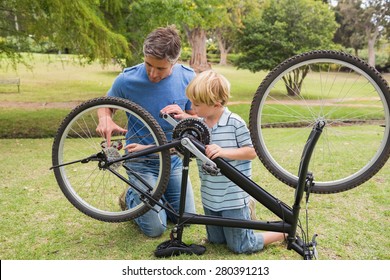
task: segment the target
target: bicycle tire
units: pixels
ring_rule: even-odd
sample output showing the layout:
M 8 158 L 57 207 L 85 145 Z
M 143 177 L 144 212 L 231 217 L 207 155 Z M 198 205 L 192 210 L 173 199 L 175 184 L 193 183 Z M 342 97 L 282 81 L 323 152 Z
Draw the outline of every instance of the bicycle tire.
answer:
M 118 159 L 124 154 L 124 150 L 117 147 L 121 145 L 126 146 L 121 142 L 132 137 L 132 141 L 142 141 L 141 137 L 133 137 L 128 133 L 125 140 L 123 135 L 113 135 L 111 142 L 118 148 L 107 148 L 105 139 L 95 131 L 98 123 L 97 110 L 104 108 L 116 109 L 113 117 L 114 122 L 123 128 L 129 128 L 128 118 L 132 115 L 131 125 L 140 124 L 146 132 L 145 137 L 152 137 L 157 146 L 167 143 L 166 136 L 157 122 L 148 112 L 138 105 L 128 100 L 112 97 L 101 97 L 86 101 L 75 108 L 68 114 L 62 122 L 55 136 L 52 148 L 52 161 L 55 177 L 60 188 L 71 204 L 83 213 L 97 220 L 108 222 L 122 222 L 131 220 L 140 216 L 152 208 L 143 202 L 133 208 L 122 210 L 118 202 L 118 197 L 129 187 L 124 181 L 106 169 L 99 166 L 99 161 L 85 160 L 84 163 L 78 162 L 100 152 L 113 159 Z M 169 150 L 156 153 L 159 162 L 159 172 L 157 181 L 151 188 L 150 193 L 157 202 L 162 196 L 168 183 L 170 171 L 170 159 Z M 112 167 L 124 178 L 129 178 L 123 164 L 117 164 Z M 62 165 L 71 162 L 75 164 Z M 137 158 L 138 161 L 146 158 Z
M 315 184 L 311 191 L 315 193 L 338 193 L 357 187 L 371 178 L 383 167 L 390 155 L 390 122 L 389 109 L 390 99 L 389 86 L 379 72 L 362 60 L 347 53 L 324 50 L 318 50 L 297 55 L 281 63 L 270 72 L 258 87 L 251 104 L 249 125 L 252 139 L 257 155 L 265 167 L 280 181 L 296 189 L 299 162 L 305 142 L 315 122 L 322 119 L 327 123 L 315 149 L 308 169 L 314 174 Z M 306 69 L 307 73 L 301 87 L 293 79 L 293 74 Z M 287 79 L 293 82 L 287 87 Z

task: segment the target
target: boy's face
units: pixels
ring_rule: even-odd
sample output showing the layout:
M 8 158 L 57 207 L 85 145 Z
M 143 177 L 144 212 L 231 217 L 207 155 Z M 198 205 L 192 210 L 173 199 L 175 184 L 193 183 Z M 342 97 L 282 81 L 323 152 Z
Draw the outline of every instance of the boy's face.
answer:
M 202 103 L 197 104 L 197 103 L 192 102 L 192 110 L 194 110 L 195 114 L 199 116 L 200 117 L 205 118 L 209 116 L 211 116 L 216 113 L 215 112 L 217 107 L 216 105 L 209 105 Z
M 168 60 L 164 59 L 158 59 L 154 57 L 150 56 L 146 56 L 144 59 L 146 70 L 149 80 L 153 83 L 157 83 L 169 76 L 172 72 L 173 64 L 171 64 Z

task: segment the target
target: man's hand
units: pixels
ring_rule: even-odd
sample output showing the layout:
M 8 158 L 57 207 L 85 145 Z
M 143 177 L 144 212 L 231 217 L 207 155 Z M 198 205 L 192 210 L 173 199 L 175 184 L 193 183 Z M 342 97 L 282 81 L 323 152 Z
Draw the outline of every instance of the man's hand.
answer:
M 99 112 L 99 123 L 96 129 L 96 132 L 104 138 L 106 139 L 108 147 L 110 147 L 111 136 L 113 133 L 120 134 L 126 134 L 127 130 L 119 126 L 112 120 L 111 115 L 102 113 L 101 115 Z

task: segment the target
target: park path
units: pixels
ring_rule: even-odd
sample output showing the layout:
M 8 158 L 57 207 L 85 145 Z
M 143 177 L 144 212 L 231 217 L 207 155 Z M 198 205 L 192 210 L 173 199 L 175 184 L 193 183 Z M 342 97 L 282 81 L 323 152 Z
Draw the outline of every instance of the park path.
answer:
M 20 108 L 43 109 L 62 108 L 68 109 L 72 109 L 83 102 L 76 101 L 72 102 L 27 102 L 5 101 L 0 101 L 0 108 Z M 381 107 L 378 105 L 369 105 L 363 102 L 362 104 L 354 103 L 357 101 L 370 101 L 379 100 L 379 98 L 345 98 L 341 101 L 345 102 L 348 101 L 348 103 L 341 104 L 339 99 L 317 100 L 305 100 L 303 104 L 310 105 L 317 105 L 328 106 L 335 105 L 339 106 L 356 107 L 368 106 Z M 295 100 L 280 100 L 276 101 L 268 101 L 269 103 L 291 105 L 297 104 Z M 229 105 L 244 104 L 251 104 L 251 101 L 232 101 L 227 104 Z
M 55 108 L 60 108 L 71 109 L 75 107 L 81 103 L 82 102 L 25 102 L 5 101 L 0 101 L 0 108 L 30 108 L 43 109 L 48 108 L 46 109 Z

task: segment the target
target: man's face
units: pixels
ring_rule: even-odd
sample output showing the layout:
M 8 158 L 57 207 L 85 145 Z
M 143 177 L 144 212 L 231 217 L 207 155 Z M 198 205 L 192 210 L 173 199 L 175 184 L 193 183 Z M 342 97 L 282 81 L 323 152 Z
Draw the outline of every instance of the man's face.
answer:
M 169 76 L 172 72 L 173 64 L 171 64 L 168 60 L 164 59 L 158 59 L 154 57 L 150 56 L 146 56 L 144 59 L 146 70 L 149 80 L 153 83 L 157 83 L 161 81 L 163 79 Z

